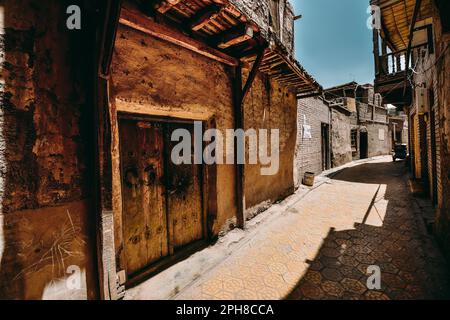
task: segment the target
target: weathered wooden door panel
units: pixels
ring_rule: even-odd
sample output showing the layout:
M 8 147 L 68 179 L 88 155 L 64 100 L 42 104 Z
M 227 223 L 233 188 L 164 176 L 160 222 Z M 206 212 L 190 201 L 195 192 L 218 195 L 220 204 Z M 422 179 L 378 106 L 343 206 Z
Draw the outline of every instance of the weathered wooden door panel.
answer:
M 148 122 L 140 122 L 122 119 L 120 123 L 120 135 L 122 182 L 123 214 L 123 228 L 125 251 L 127 263 L 127 275 L 133 274 L 168 255 L 168 238 L 167 217 L 165 207 L 165 191 L 162 183 L 163 169 L 163 130 L 162 125 Z
M 203 238 L 203 217 L 202 194 L 202 166 L 194 164 L 193 152 L 194 142 L 194 132 L 193 125 L 189 124 L 167 124 L 167 134 L 168 154 L 170 158 L 173 147 L 179 142 L 172 142 L 170 139 L 173 131 L 177 129 L 185 129 L 189 131 L 192 139 L 191 144 L 192 148 L 191 152 L 192 158 L 191 164 L 187 164 L 175 165 L 169 157 L 167 162 L 168 188 L 168 203 L 169 219 L 171 234 L 171 244 L 175 250 L 178 249 Z
M 171 135 L 175 129 L 185 129 L 191 132 L 192 149 L 194 145 L 193 124 L 178 123 L 174 124 L 121 119 L 119 124 L 121 163 L 122 195 L 122 230 L 124 237 L 124 248 L 126 261 L 127 275 L 131 278 L 160 260 L 173 254 L 177 254 L 177 250 L 204 238 L 203 189 L 203 165 L 187 164 L 177 165 L 172 162 L 171 157 L 172 150 L 178 142 L 171 142 Z

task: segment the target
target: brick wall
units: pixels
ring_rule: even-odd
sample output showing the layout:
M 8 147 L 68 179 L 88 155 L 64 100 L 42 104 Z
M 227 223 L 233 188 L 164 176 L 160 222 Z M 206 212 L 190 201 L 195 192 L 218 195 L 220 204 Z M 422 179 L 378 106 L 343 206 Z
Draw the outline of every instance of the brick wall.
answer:
M 330 111 L 328 105 L 320 98 L 309 98 L 299 100 L 297 106 L 297 124 L 298 130 L 297 137 L 297 141 L 295 153 L 294 177 L 296 186 L 300 184 L 305 172 L 314 172 L 316 175 L 322 173 L 322 124 L 329 124 L 330 120 Z M 312 138 L 308 139 L 303 136 L 303 127 L 305 124 L 311 127 Z

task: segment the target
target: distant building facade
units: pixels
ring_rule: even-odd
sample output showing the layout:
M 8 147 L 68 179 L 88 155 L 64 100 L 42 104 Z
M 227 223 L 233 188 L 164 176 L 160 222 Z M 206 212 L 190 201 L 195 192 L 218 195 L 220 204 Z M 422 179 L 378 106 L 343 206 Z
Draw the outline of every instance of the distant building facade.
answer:
M 332 114 L 332 159 L 333 165 L 338 166 L 346 163 L 350 161 L 368 158 L 376 156 L 389 154 L 392 149 L 391 134 L 388 120 L 387 109 L 380 96 L 374 93 L 373 85 L 369 84 L 361 85 L 355 82 L 352 82 L 325 90 L 324 96 L 333 110 Z
M 294 179 L 296 187 L 301 183 L 305 172 L 311 172 L 317 175 L 328 169 L 338 167 L 355 160 L 390 154 L 393 146 L 392 127 L 388 119 L 388 111 L 380 96 L 375 94 L 373 84 L 359 85 L 356 81 L 325 90 L 321 96 L 298 99 L 297 125 L 298 129 L 294 169 Z

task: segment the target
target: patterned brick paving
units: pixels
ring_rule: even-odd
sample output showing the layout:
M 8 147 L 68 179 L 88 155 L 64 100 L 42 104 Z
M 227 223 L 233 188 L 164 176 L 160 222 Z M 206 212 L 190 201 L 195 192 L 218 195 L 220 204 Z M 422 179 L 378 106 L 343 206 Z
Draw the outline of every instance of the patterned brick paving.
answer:
M 407 187 L 402 163 L 392 163 L 388 157 L 347 169 L 306 196 L 274 222 L 260 227 L 259 233 L 255 237 L 216 268 L 202 277 L 193 285 L 179 294 L 177 299 L 353 299 L 409 299 L 448 298 L 449 285 L 445 262 L 429 237 L 422 232 Z M 367 290 L 367 269 L 371 264 L 381 268 L 381 290 Z

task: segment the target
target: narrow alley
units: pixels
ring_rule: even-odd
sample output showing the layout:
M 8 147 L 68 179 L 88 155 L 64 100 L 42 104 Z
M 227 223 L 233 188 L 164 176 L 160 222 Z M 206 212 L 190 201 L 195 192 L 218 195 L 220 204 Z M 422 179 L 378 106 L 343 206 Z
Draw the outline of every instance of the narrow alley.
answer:
M 448 285 L 445 261 L 424 229 L 418 209 L 408 189 L 406 170 L 404 162 L 392 162 L 392 157 L 379 157 L 373 160 L 345 169 L 305 196 L 279 218 L 267 225 L 261 226 L 258 235 L 252 238 L 246 245 L 208 273 L 202 276 L 192 285 L 178 294 L 175 299 L 238 299 L 243 300 L 272 299 L 415 299 L 446 298 Z M 367 269 L 371 264 L 381 268 L 381 290 L 367 290 Z
M 0 300 L 158 300 L 165 315 L 206 315 L 220 303 L 224 310 L 219 316 L 263 315 L 261 306 L 274 304 L 271 316 L 279 320 L 286 310 L 277 305 L 303 305 L 296 300 L 450 300 L 450 0 L 441 0 L 75 0 L 0 0 Z

